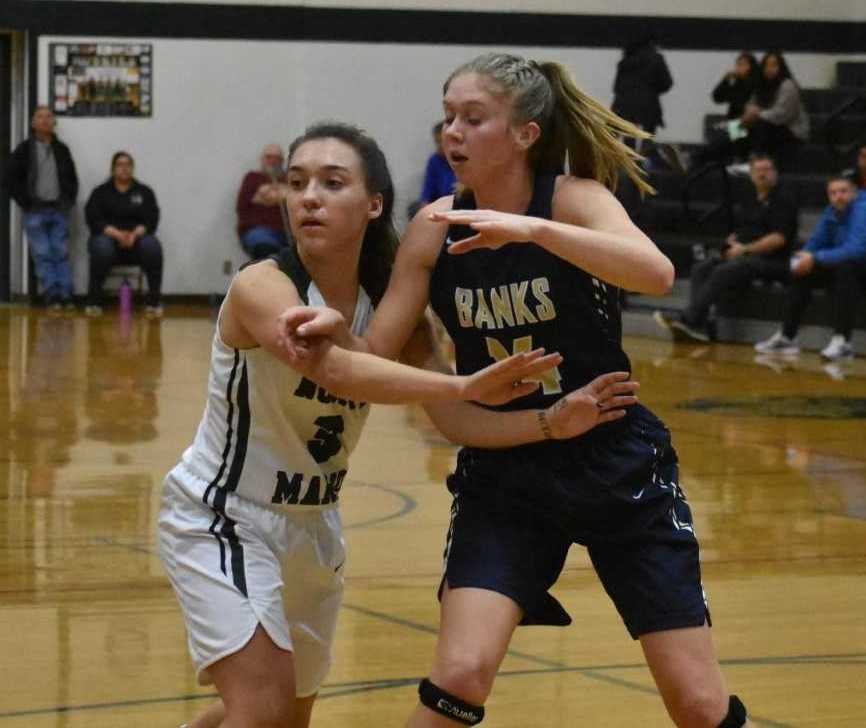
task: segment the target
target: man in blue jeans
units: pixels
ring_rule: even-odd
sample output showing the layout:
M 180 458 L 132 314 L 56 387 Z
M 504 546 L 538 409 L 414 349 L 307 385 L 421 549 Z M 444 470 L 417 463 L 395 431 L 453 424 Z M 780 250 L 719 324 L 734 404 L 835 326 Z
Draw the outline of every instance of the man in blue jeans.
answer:
M 7 170 L 5 184 L 11 196 L 20 206 L 24 214 L 24 225 L 43 299 L 50 308 L 58 310 L 62 307 L 72 308 L 72 279 L 68 251 L 69 226 L 68 215 L 77 198 L 78 182 L 75 166 L 68 148 L 54 134 L 56 119 L 48 106 L 37 106 L 31 121 L 32 134 L 13 151 Z

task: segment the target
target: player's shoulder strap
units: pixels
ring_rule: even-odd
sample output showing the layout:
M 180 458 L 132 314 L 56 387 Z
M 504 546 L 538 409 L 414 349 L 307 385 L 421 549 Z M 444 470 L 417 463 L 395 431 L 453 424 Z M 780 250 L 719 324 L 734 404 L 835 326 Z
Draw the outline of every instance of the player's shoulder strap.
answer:
M 295 246 L 291 244 L 266 259 L 275 261 L 282 272 L 290 278 L 305 305 L 309 305 L 308 290 L 312 279 L 299 257 Z M 258 261 L 249 261 L 240 267 L 241 269 Z
M 304 266 L 298 254 L 297 249 L 294 244 L 290 244 L 278 253 L 272 256 L 276 261 L 280 269 L 288 276 L 295 286 L 304 303 L 309 305 L 308 295 L 308 291 L 312 278 Z

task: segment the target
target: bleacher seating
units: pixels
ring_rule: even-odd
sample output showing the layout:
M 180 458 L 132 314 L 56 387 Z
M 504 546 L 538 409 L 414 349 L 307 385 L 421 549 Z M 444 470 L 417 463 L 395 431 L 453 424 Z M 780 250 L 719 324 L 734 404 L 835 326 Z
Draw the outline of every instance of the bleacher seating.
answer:
M 683 175 L 657 166 L 651 172 L 651 181 L 659 193 L 643 203 L 637 222 L 674 263 L 678 280 L 674 295 L 663 299 L 643 296 L 629 296 L 624 328 L 626 332 L 654 335 L 667 335 L 642 319 L 657 308 L 677 309 L 688 297 L 688 276 L 694 260 L 696 246 L 718 245 L 728 232 L 725 211 L 719 207 L 725 195 L 721 172 L 708 174 L 688 188 L 688 208 L 683 208 Z M 829 115 L 852 97 L 866 97 L 866 63 L 837 63 L 837 87 L 825 89 L 803 89 L 804 102 L 810 114 L 811 138 L 800 150 L 789 171 L 782 175 L 782 183 L 795 190 L 800 208 L 800 242 L 808 238 L 826 201 L 826 178 L 852 164 L 852 157 L 835 157 L 828 144 L 825 131 Z M 753 342 L 775 330 L 781 317 L 783 298 L 783 286 L 755 284 L 743 290 L 730 293 L 718 306 L 720 340 Z M 817 327 L 826 326 L 830 319 L 829 299 L 819 291 L 804 321 L 806 346 L 818 346 L 827 337 Z M 861 107 L 835 120 L 834 129 L 844 138 L 852 138 L 866 128 L 866 116 Z M 734 199 L 751 184 L 747 178 L 729 176 Z M 858 315 L 856 338 L 866 338 L 866 309 L 865 305 Z M 723 116 L 709 114 L 704 119 L 704 137 Z M 688 153 L 698 145 L 681 144 L 680 148 Z

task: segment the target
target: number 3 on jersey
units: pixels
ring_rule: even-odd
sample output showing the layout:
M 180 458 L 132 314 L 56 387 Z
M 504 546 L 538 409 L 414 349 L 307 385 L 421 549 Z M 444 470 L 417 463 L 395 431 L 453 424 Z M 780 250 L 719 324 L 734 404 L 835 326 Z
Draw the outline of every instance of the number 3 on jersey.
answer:
M 499 340 L 491 337 L 486 337 L 487 349 L 491 357 L 496 361 L 501 361 L 514 354 L 527 353 L 533 350 L 532 335 L 514 339 L 512 345 L 513 351 L 509 352 Z M 541 382 L 544 395 L 562 393 L 561 381 L 562 376 L 557 366 L 527 380 Z
M 342 446 L 340 436 L 344 430 L 344 419 L 340 416 L 321 416 L 314 421 L 318 428 L 313 439 L 307 442 L 308 450 L 317 463 L 323 463 L 339 452 Z

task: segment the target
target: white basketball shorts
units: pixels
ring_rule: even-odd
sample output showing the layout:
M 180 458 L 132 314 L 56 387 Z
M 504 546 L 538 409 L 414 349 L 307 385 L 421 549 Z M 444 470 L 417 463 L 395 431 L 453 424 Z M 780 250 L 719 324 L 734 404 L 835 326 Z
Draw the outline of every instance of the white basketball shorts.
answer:
M 177 596 L 185 619 L 190 653 L 202 685 L 212 683 L 206 669 L 213 663 L 240 650 L 250 639 L 260 623 L 276 646 L 294 653 L 297 697 L 307 697 L 318 692 L 331 663 L 334 634 L 343 591 L 343 575 L 346 552 L 338 509 L 278 512 L 229 493 L 221 516 L 200 499 L 207 485 L 180 464 L 166 477 L 159 521 L 159 552 Z

